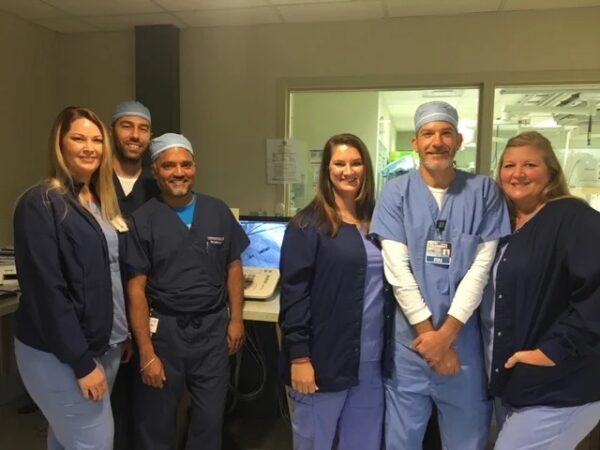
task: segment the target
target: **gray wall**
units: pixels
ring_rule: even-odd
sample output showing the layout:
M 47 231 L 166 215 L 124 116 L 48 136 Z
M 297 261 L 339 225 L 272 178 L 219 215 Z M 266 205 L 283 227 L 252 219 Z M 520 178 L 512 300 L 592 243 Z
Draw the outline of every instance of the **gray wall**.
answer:
M 48 169 L 46 145 L 48 132 L 56 110 L 60 102 L 57 91 L 58 75 L 56 63 L 59 51 L 58 35 L 9 16 L 0 13 L 0 56 L 2 63 L 0 71 L 0 126 L 2 165 L 2 180 L 0 187 L 0 244 L 10 243 L 12 239 L 12 212 L 16 198 L 23 190 L 45 175 Z
M 274 205 L 282 195 L 282 188 L 265 185 L 265 138 L 283 136 L 285 131 L 286 89 L 298 87 L 412 87 L 486 82 L 487 96 L 495 83 L 600 81 L 600 26 L 600 8 L 580 8 L 568 10 L 492 13 L 445 17 L 424 17 L 378 21 L 186 29 L 181 31 L 181 130 L 190 138 L 198 152 L 197 188 L 221 197 L 232 206 L 240 207 L 242 213 Z M 5 212 L 0 223 L 0 243 L 11 240 L 10 216 L 14 199 L 23 188 L 35 182 L 46 170 L 46 139 L 52 118 L 60 107 L 71 103 L 86 104 L 107 118 L 115 102 L 134 96 L 134 32 L 59 35 L 28 24 L 0 12 L 0 53 L 3 63 L 0 73 L 0 120 L 5 166 L 0 198 L 0 206 Z M 491 110 L 483 105 L 483 116 L 491 118 Z M 491 143 L 491 120 L 488 138 Z

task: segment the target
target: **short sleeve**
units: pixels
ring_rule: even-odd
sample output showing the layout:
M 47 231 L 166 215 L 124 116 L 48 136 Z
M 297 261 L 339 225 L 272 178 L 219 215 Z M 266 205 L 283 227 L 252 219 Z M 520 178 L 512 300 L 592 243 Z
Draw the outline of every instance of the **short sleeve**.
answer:
M 127 235 L 125 262 L 127 268 L 128 276 L 132 276 L 141 273 L 146 274 L 150 273 L 151 265 L 149 258 L 149 240 L 144 238 L 144 231 L 142 227 L 140 219 L 134 215 L 131 221 L 130 231 Z
M 229 253 L 227 257 L 227 263 L 240 259 L 242 252 L 249 246 L 249 239 L 239 223 L 227 207 L 223 214 L 227 214 L 227 219 L 230 225 L 229 227 L 230 239 Z
M 384 185 L 383 189 L 376 204 L 370 227 L 370 233 L 376 235 L 381 239 L 388 239 L 400 242 L 407 245 L 407 238 L 404 223 L 404 213 L 402 205 L 403 198 L 402 187 L 405 184 L 400 184 L 400 179 L 394 179 Z
M 510 220 L 506 201 L 499 188 L 495 182 L 490 177 L 483 177 L 484 183 L 483 189 L 484 195 L 484 214 L 477 234 L 481 237 L 481 242 L 486 242 L 498 240 L 511 234 Z

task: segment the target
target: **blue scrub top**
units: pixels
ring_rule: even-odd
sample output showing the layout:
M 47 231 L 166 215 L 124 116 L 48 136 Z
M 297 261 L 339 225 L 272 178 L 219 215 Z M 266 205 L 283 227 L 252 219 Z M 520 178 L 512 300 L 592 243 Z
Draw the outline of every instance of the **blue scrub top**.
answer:
M 371 225 L 371 232 L 376 234 L 382 239 L 392 239 L 408 246 L 411 268 L 419 287 L 420 292 L 431 312 L 434 326 L 440 326 L 446 317 L 457 287 L 473 262 L 478 245 L 484 242 L 496 240 L 510 233 L 510 224 L 506 203 L 496 184 L 491 178 L 456 170 L 456 176 L 449 187 L 441 209 L 419 172 L 415 171 L 392 180 L 385 185 L 376 205 Z M 449 242 L 452 247 L 452 258 L 449 266 L 425 263 L 426 243 L 429 239 Z M 408 346 L 415 336 L 414 330 L 401 312 L 396 315 L 396 334 L 402 343 Z M 474 341 L 471 345 L 480 345 L 480 338 L 473 338 L 479 332 L 477 325 L 478 316 L 474 314 L 461 334 L 459 341 Z M 437 220 L 446 220 L 446 225 L 441 233 L 436 227 Z
M 226 278 L 228 264 L 238 259 L 249 243 L 247 236 L 225 203 L 218 199 L 201 194 L 193 194 L 197 197 L 193 222 L 190 229 L 184 224 L 175 211 L 158 197 L 153 198 L 133 213 L 132 218 L 134 225 L 126 261 L 131 273 L 145 273 L 148 277 L 146 294 L 153 307 L 164 312 L 181 313 L 203 313 L 216 310 L 224 306 L 227 293 Z
M 107 242 L 109 264 L 110 262 L 112 292 L 113 310 L 113 321 L 111 333 L 109 341 L 109 345 L 119 344 L 123 342 L 127 339 L 129 332 L 126 313 L 124 292 L 123 285 L 123 280 L 120 269 L 119 252 L 119 241 L 116 229 L 102 217 L 100 209 L 97 204 L 92 202 L 89 205 L 90 210 L 100 226 Z
M 360 362 L 365 362 L 380 361 L 382 357 L 384 344 L 384 318 L 385 314 L 384 309 L 385 304 L 383 270 L 383 261 L 380 248 L 361 230 L 359 230 L 361 236 L 363 240 L 367 261 L 365 274 L 363 304 L 363 310 L 361 324 L 361 333 Z

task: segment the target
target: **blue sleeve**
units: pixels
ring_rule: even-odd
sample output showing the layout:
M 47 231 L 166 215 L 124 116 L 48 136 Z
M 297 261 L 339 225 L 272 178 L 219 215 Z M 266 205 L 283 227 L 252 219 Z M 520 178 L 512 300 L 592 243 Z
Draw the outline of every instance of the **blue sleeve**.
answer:
M 55 193 L 51 196 L 46 194 L 42 186 L 23 195 L 17 206 L 14 216 L 15 255 L 19 282 L 22 293 L 20 311 L 27 316 L 28 326 L 33 327 L 43 341 L 48 351 L 54 354 L 60 361 L 69 365 L 73 370 L 77 378 L 87 375 L 96 367 L 70 297 L 68 285 L 62 270 L 60 245 L 57 228 L 68 212 L 66 201 Z
M 144 232 L 143 225 L 144 220 L 140 220 L 134 215 L 131 220 L 129 233 L 127 235 L 125 262 L 128 277 L 131 277 L 137 274 L 148 274 L 151 269 L 151 263 L 149 257 L 149 236 L 144 239 Z
M 566 249 L 567 254 L 565 268 L 569 273 L 570 283 L 572 287 L 566 310 L 550 328 L 538 347 L 557 364 L 572 354 L 581 356 L 600 353 L 600 265 L 597 260 L 600 253 L 600 238 L 598 234 L 600 227 L 600 214 L 586 205 L 573 212 L 573 226 L 569 228 Z
M 506 201 L 497 184 L 490 177 L 483 177 L 483 185 L 482 187 L 484 195 L 484 215 L 481 221 L 479 229 L 477 233 L 479 235 L 482 242 L 494 241 L 511 234 L 510 221 Z
M 318 233 L 313 227 L 300 228 L 290 222 L 285 233 L 282 245 L 280 264 L 281 279 L 279 323 L 282 333 L 282 348 L 289 353 L 289 359 L 310 356 L 311 352 L 312 326 L 311 321 L 311 292 L 314 276 L 318 243 Z
M 404 226 L 404 215 L 402 202 L 403 198 L 398 178 L 385 184 L 377 201 L 374 211 L 370 227 L 370 233 L 378 235 L 380 239 L 390 239 L 407 244 L 407 238 Z
M 235 260 L 239 260 L 243 251 L 248 247 L 250 241 L 240 224 L 235 218 L 230 209 L 226 208 L 225 214 L 227 214 L 230 225 L 229 230 L 230 240 L 229 253 L 227 257 L 227 262 L 228 264 Z

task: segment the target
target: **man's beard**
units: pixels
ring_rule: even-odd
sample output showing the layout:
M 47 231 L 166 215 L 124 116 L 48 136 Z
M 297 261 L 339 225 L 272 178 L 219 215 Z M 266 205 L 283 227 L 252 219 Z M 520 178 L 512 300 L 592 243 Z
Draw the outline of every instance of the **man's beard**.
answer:
M 114 152 L 118 160 L 128 163 L 136 163 L 142 159 L 144 152 L 143 152 L 138 156 L 129 156 L 123 149 L 120 143 L 115 141 L 113 144 Z
M 449 168 L 454 166 L 453 162 L 452 160 L 448 160 L 444 162 L 431 163 L 431 162 L 422 161 L 422 163 L 425 167 L 426 168 L 431 171 L 443 171 L 449 169 Z

